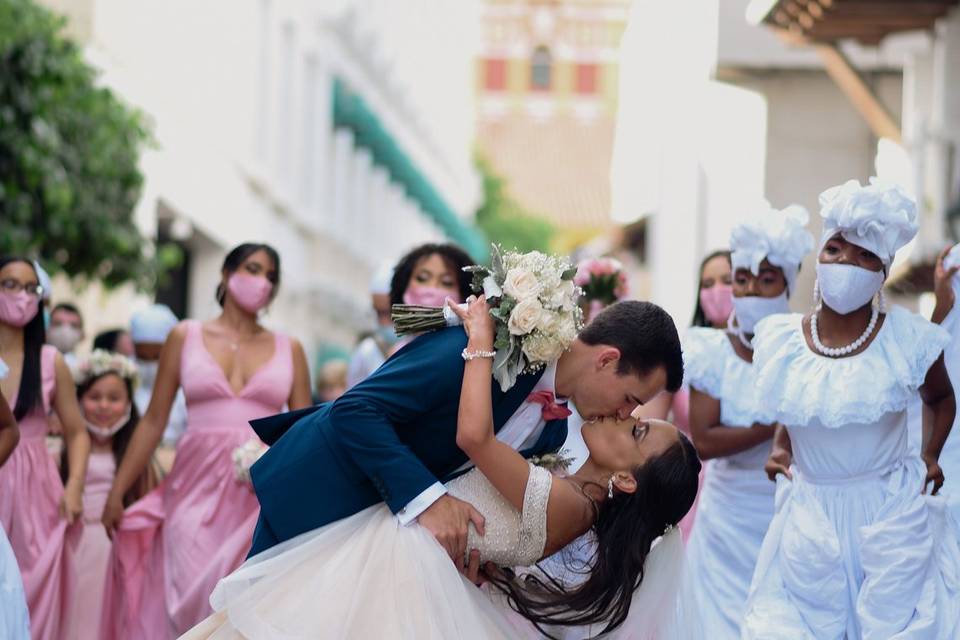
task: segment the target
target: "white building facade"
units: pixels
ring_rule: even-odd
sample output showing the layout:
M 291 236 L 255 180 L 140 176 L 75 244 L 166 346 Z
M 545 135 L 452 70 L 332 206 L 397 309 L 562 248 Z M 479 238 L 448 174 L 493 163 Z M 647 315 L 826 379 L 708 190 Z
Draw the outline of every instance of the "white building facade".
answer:
M 479 1 L 393 0 L 210 0 L 200 3 L 183 0 L 49 0 L 46 4 L 69 15 L 71 32 L 80 38 L 90 61 L 102 71 L 102 82 L 149 117 L 156 143 L 141 158 L 146 185 L 136 215 L 145 235 L 178 243 L 188 259 L 161 296 L 191 318 L 209 318 L 218 311 L 214 296 L 223 257 L 232 246 L 249 241 L 269 243 L 281 254 L 283 278 L 280 294 L 266 317 L 267 323 L 300 338 L 309 349 L 328 342 L 348 346 L 369 320 L 368 276 L 383 262 L 395 260 L 417 243 L 453 240 L 483 260 L 485 245 L 471 223 L 482 192 L 472 163 L 473 113 L 473 65 L 479 43 Z M 127 291 L 105 293 L 94 287 L 77 293 L 92 330 L 126 323 L 132 308 L 147 301 Z M 62 280 L 55 289 L 55 300 L 67 299 Z

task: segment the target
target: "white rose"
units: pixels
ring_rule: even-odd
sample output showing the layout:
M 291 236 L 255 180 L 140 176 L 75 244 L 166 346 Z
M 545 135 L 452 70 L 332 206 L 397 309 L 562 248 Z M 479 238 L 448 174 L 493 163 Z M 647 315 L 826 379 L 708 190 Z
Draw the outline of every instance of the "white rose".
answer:
M 557 360 L 562 354 L 565 349 L 564 344 L 557 340 L 549 337 L 538 334 L 534 334 L 525 338 L 522 345 L 522 350 L 527 359 L 531 362 L 535 363 L 540 362 L 545 363 Z
M 540 324 L 544 311 L 539 301 L 535 298 L 520 301 L 512 310 L 508 323 L 508 328 L 511 334 L 520 336 L 529 334 Z
M 533 272 L 524 269 L 516 268 L 510 270 L 507 274 L 503 287 L 504 293 L 520 302 L 536 297 L 539 293 L 540 289 L 540 284 Z
M 573 282 L 569 280 L 563 280 L 554 288 L 548 305 L 553 308 L 558 308 L 567 311 L 571 310 L 576 303 L 574 295 L 574 290 L 575 286 Z

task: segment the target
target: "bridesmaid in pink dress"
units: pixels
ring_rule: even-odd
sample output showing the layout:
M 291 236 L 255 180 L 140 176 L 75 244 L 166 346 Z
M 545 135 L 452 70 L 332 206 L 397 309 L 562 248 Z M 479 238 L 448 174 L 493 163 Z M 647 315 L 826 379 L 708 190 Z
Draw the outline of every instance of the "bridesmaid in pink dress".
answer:
M 226 258 L 217 297 L 224 310 L 217 319 L 204 323 L 188 320 L 174 328 L 163 347 L 153 397 L 118 470 L 104 510 L 103 523 L 114 540 L 103 614 L 103 638 L 163 639 L 182 634 L 211 613 L 208 598 L 218 580 L 237 568 L 246 556 L 260 508 L 248 480 L 243 478 L 233 460 L 234 452 L 257 446 L 256 436 L 247 421 L 280 412 L 285 404 L 294 410 L 310 405 L 309 377 L 303 348 L 293 339 L 268 331 L 258 324 L 258 314 L 274 297 L 280 277 L 279 255 L 267 245 L 247 244 L 235 248 Z M 162 484 L 124 512 L 121 498 L 144 468 L 161 438 L 175 394 L 181 385 L 187 399 L 188 429 L 178 444 L 173 468 Z
M 42 314 L 38 313 L 42 290 L 32 263 L 23 259 L 0 259 L 0 357 L 10 369 L 0 384 L 0 389 L 13 408 L 21 433 L 19 445 L 0 470 L 0 524 L 6 532 L 21 570 L 31 621 L 31 635 L 36 640 L 60 640 L 63 549 L 66 527 L 82 514 L 82 496 L 90 443 L 78 406 L 70 371 L 55 347 L 44 345 L 44 327 Z M 65 486 L 59 475 L 56 464 L 46 448 L 47 416 L 54 410 L 62 426 L 71 472 Z
M 99 350 L 77 361 L 73 369 L 81 409 L 92 443 L 85 484 L 83 518 L 68 529 L 64 562 L 64 600 L 62 636 L 70 640 L 99 640 L 102 636 L 100 625 L 111 544 L 101 523 L 105 502 L 114 479 L 117 463 L 121 462 L 140 417 L 132 400 L 137 378 L 137 366 L 123 355 Z M 157 483 L 149 467 L 134 488 L 124 497 L 124 504 L 131 504 Z M 61 465 L 61 476 L 69 474 L 69 460 L 64 456 Z
M 701 262 L 696 307 L 691 325 L 701 327 L 725 328 L 732 309 L 732 270 L 729 250 L 720 250 L 710 254 Z M 675 394 L 664 393 L 639 409 L 640 414 L 646 418 L 669 419 L 689 437 L 689 388 L 685 385 Z M 680 523 L 684 540 L 688 539 L 693 529 L 700 493 L 699 490 L 694 505 Z M 703 464 L 700 475 L 700 488 L 702 488 L 708 465 Z

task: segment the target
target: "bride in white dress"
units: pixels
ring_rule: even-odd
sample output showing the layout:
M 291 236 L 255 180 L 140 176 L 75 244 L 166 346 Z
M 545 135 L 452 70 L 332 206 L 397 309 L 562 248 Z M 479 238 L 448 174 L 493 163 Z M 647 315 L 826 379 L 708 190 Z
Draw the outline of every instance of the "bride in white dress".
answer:
M 807 315 L 772 316 L 757 327 L 754 361 L 758 405 L 766 420 L 780 422 L 766 469 L 777 481 L 776 512 L 760 552 L 742 627 L 744 639 L 804 639 L 917 638 L 942 639 L 960 637 L 960 553 L 956 531 L 942 496 L 935 495 L 944 479 L 937 461 L 954 418 L 955 400 L 941 354 L 950 337 L 943 329 L 899 307 L 884 310 L 883 295 L 875 305 L 895 252 L 913 238 L 917 230 L 917 206 L 899 187 L 872 182 L 866 188 L 853 180 L 821 194 L 824 229 L 817 266 L 818 288 L 823 304 Z M 919 455 L 908 446 L 907 407 L 918 391 L 934 417 L 925 427 L 923 450 Z
M 521 580 L 493 570 L 490 584 L 480 590 L 463 577 L 431 534 L 417 525 L 401 527 L 384 504 L 284 542 L 252 558 L 219 583 L 210 600 L 215 613 L 182 637 L 192 640 L 327 638 L 462 638 L 473 639 L 533 637 L 561 626 L 590 627 L 592 634 L 614 630 L 613 638 L 678 638 L 676 612 L 682 542 L 677 524 L 695 500 L 700 463 L 692 444 L 670 424 L 660 421 L 604 421 L 585 425 L 583 435 L 591 456 L 576 474 L 562 479 L 530 463 L 494 436 L 490 396 L 491 359 L 479 358 L 466 362 L 456 440 L 477 467 L 446 485 L 450 493 L 473 504 L 485 517 L 485 535 L 479 536 L 471 529 L 467 548 L 479 550 L 480 560 L 502 566 L 530 566 L 591 530 L 597 539 L 597 550 L 584 583 L 569 588 L 529 573 Z M 493 349 L 493 325 L 485 299 L 471 299 L 467 311 L 457 310 L 469 336 L 467 350 L 477 353 Z

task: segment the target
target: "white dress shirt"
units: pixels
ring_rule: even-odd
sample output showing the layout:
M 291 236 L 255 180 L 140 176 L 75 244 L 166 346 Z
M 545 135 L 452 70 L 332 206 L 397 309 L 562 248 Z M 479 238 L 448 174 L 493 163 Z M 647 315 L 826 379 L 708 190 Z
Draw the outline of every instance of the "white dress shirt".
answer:
M 496 434 L 497 439 L 518 451 L 531 447 L 537 442 L 546 423 L 542 416 L 543 405 L 525 400 Z M 416 520 L 419 515 L 447 492 L 442 483 L 436 482 L 416 497 L 396 514 L 401 524 L 406 525 Z M 547 367 L 537 384 L 532 388 L 531 393 L 544 390 L 556 393 L 555 386 L 557 367 L 555 362 Z M 461 471 L 472 467 L 472 463 L 468 461 L 457 470 Z

